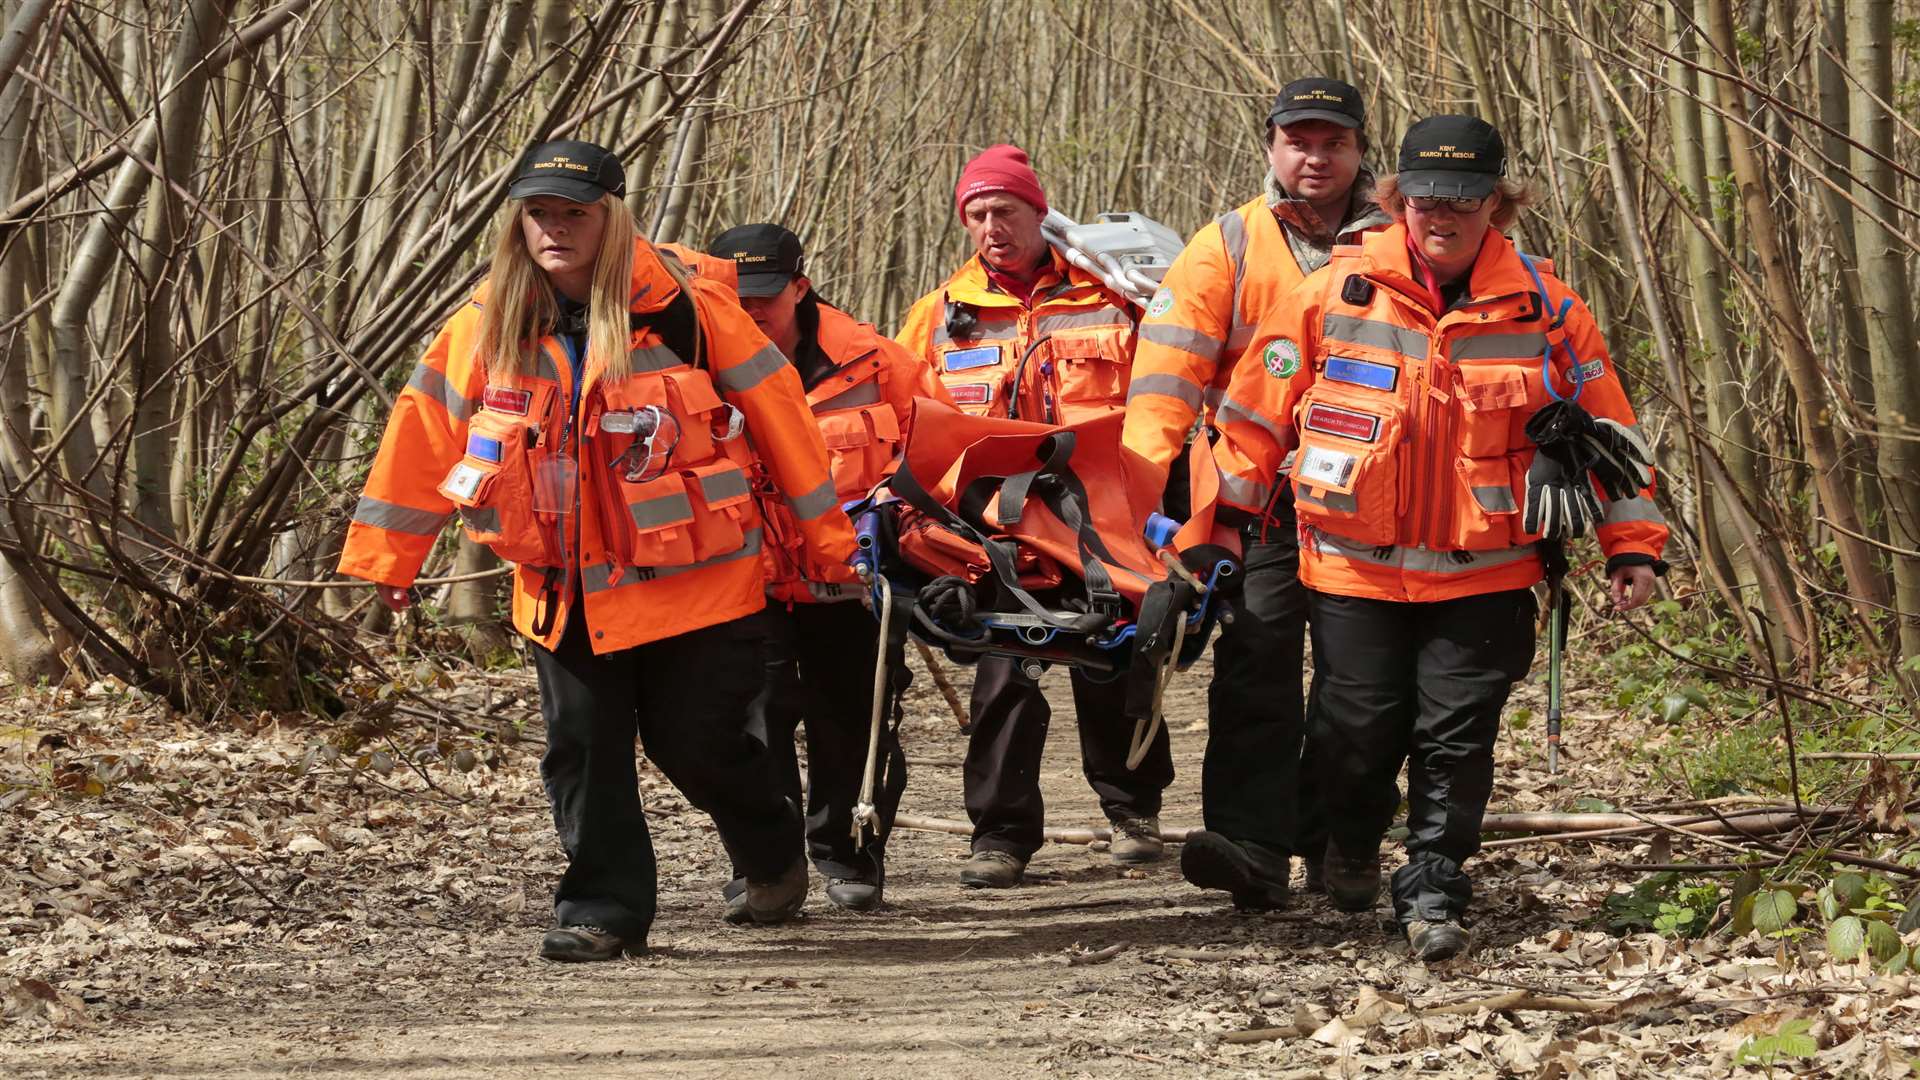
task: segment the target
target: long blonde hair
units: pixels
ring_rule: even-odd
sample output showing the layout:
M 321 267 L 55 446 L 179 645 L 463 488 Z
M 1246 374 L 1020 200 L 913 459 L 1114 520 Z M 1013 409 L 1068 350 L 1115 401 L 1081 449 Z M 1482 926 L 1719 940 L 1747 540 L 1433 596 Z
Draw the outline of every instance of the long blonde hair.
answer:
M 486 368 L 491 382 L 508 384 L 537 370 L 540 338 L 551 332 L 559 317 L 558 300 L 545 274 L 534 262 L 521 230 L 525 199 L 510 202 L 496 236 L 489 278 L 489 296 L 483 308 L 481 329 L 475 348 L 475 362 Z M 638 228 L 623 198 L 609 194 L 598 200 L 606 217 L 595 262 L 588 305 L 588 357 L 599 357 L 610 380 L 629 376 L 629 311 L 633 255 Z

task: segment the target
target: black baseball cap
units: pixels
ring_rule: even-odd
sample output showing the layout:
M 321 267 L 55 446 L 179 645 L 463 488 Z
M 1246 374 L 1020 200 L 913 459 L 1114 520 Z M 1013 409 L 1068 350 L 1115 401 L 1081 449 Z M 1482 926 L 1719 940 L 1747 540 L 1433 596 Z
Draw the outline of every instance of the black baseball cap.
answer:
M 538 195 L 551 195 L 582 203 L 597 202 L 603 195 L 625 195 L 624 172 L 620 162 L 609 150 L 592 143 L 575 140 L 558 140 L 536 145 L 524 155 L 507 194 L 511 198 L 520 199 Z
M 1294 123 L 1311 120 L 1327 121 L 1351 129 L 1363 129 L 1365 125 L 1364 104 L 1359 90 L 1350 84 L 1333 79 L 1315 77 L 1295 80 L 1285 85 L 1275 100 L 1268 119 L 1270 125 L 1283 127 Z
M 1476 117 L 1463 115 L 1440 115 L 1421 120 L 1407 130 L 1398 154 L 1398 184 L 1401 195 L 1420 197 L 1475 198 L 1492 194 L 1499 177 L 1505 174 L 1506 158 L 1502 137 L 1490 124 Z
M 764 297 L 778 294 L 802 269 L 804 251 L 800 240 L 794 233 L 777 224 L 759 223 L 737 226 L 716 236 L 709 246 L 709 255 L 735 260 L 738 280 L 738 295 L 745 297 Z

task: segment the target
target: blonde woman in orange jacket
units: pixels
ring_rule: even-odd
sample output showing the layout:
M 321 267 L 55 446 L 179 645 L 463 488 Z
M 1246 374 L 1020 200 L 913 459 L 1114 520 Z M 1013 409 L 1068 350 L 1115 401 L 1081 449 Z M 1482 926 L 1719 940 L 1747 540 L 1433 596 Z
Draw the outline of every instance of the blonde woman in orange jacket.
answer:
M 838 508 L 824 444 L 793 370 L 721 286 L 690 278 L 639 236 L 623 201 L 624 171 L 610 152 L 587 142 L 563 141 L 538 145 L 521 161 L 486 283 L 438 335 L 398 399 L 349 531 L 340 571 L 378 583 L 381 599 L 396 611 L 445 523 L 456 510 L 468 534 L 514 564 L 513 624 L 531 640 L 548 740 L 541 768 L 568 863 L 540 955 L 559 961 L 603 960 L 643 949 L 656 909 L 656 869 L 635 773 L 634 739 L 695 806 L 711 814 L 748 879 L 748 908 L 756 922 L 782 922 L 801 908 L 808 888 L 798 812 L 775 779 L 776 758 L 748 730 L 749 706 L 762 681 L 761 638 L 750 618 L 765 605 L 756 484 L 791 510 L 809 570 L 824 580 L 851 580 L 852 528 Z

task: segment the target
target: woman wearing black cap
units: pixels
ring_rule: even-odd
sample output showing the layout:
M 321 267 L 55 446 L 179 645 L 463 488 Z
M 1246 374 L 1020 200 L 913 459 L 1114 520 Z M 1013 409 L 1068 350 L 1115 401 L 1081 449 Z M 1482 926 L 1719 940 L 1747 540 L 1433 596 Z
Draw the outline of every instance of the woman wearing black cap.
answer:
M 753 921 L 780 922 L 800 910 L 808 888 L 797 807 L 780 794 L 773 755 L 747 732 L 748 708 L 763 679 L 759 635 L 747 618 L 763 606 L 762 529 L 750 478 L 764 468 L 798 525 L 800 556 L 822 580 L 851 580 L 852 528 L 839 510 L 824 445 L 795 374 L 721 285 L 686 278 L 641 238 L 623 201 L 623 171 L 611 153 L 588 142 L 564 141 L 538 145 L 523 159 L 497 236 L 489 278 L 438 335 L 398 399 L 348 534 L 340 571 L 378 583 L 380 599 L 398 611 L 443 525 L 456 509 L 468 534 L 514 564 L 513 624 L 531 640 L 548 742 L 541 769 L 568 862 L 540 955 L 557 961 L 603 960 L 643 948 L 655 913 L 656 867 L 638 791 L 633 746 L 637 733 L 649 757 L 689 799 L 722 826 L 735 862 L 748 876 L 747 902 Z
M 1525 676 L 1534 654 L 1534 585 L 1543 579 L 1545 549 L 1594 529 L 1605 552 L 1615 605 L 1625 611 L 1648 599 L 1668 530 L 1652 500 L 1651 458 L 1589 310 L 1544 261 L 1521 255 L 1502 233 L 1526 203 L 1525 186 L 1505 177 L 1504 145 L 1494 128 L 1471 116 L 1439 116 L 1414 124 L 1400 146 L 1398 174 L 1381 178 L 1374 195 L 1396 224 L 1336 254 L 1264 316 L 1247 348 L 1262 361 L 1236 366 L 1222 411 L 1222 498 L 1250 514 L 1265 514 L 1279 483 L 1290 483 L 1303 536 L 1300 559 L 1321 696 L 1312 731 L 1330 822 L 1324 882 L 1336 907 L 1370 910 L 1380 889 L 1379 844 L 1400 802 L 1395 782 L 1402 762 L 1409 768 L 1407 864 L 1392 876 L 1392 904 L 1417 956 L 1439 961 L 1468 947 L 1461 920 L 1473 893 L 1461 864 L 1475 852 L 1491 786 L 1499 715 L 1514 682 Z

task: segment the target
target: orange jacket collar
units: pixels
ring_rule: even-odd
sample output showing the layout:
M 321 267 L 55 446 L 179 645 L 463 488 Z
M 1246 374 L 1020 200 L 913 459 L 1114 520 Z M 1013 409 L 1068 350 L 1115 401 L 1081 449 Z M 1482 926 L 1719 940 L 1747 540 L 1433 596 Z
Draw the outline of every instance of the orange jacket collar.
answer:
M 982 259 L 977 254 L 970 258 L 948 279 L 946 290 L 955 300 L 981 307 L 996 306 L 1024 306 L 1018 298 L 1006 293 L 993 284 Z M 1063 279 L 1073 278 L 1076 271 L 1060 257 L 1058 251 L 1049 246 L 1050 268 L 1042 270 L 1035 281 L 1032 295 L 1040 297 L 1045 289 Z

